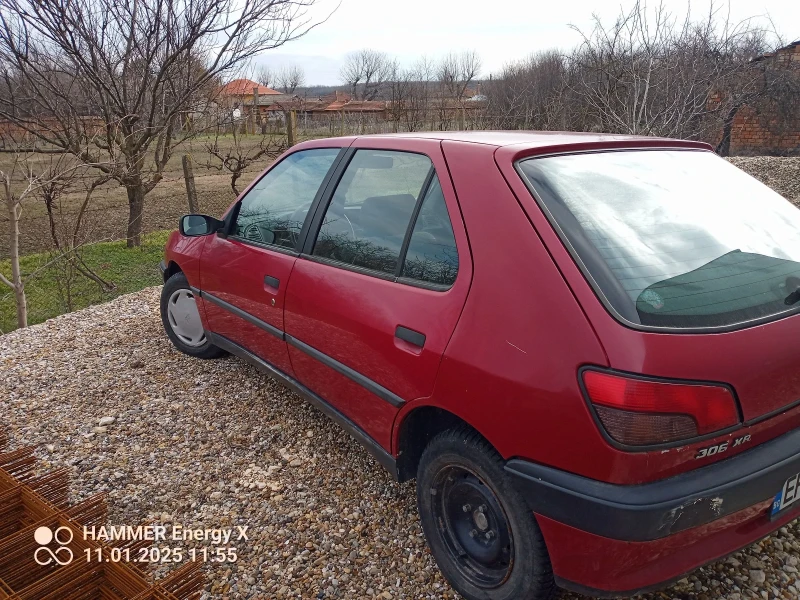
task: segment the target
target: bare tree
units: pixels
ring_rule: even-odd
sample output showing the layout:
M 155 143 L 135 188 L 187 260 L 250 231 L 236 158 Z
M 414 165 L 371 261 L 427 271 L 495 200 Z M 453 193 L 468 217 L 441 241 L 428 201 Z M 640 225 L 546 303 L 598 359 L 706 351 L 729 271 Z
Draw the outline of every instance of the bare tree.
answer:
M 450 129 L 452 125 L 453 109 L 457 108 L 459 112 L 458 117 L 458 129 L 464 129 L 465 123 L 465 93 L 468 87 L 479 74 L 481 66 L 480 57 L 474 52 L 463 52 L 461 53 L 450 53 L 441 60 L 436 69 L 436 74 L 439 85 L 438 101 L 439 115 L 439 128 L 443 130 Z
M 388 118 L 392 122 L 394 131 L 398 132 L 400 128 L 400 123 L 407 119 L 407 115 L 410 108 L 410 102 L 413 91 L 413 74 L 410 70 L 402 69 L 397 61 L 393 61 L 390 68 L 389 79 L 390 94 L 388 108 Z
M 224 142 L 220 144 L 221 131 L 218 127 L 213 141 L 205 144 L 209 157 L 206 166 L 230 175 L 230 186 L 234 196 L 238 197 L 240 190 L 238 186 L 238 181 L 246 169 L 261 159 L 266 158 L 273 160 L 287 148 L 285 137 L 268 134 L 263 134 L 255 144 L 251 139 L 243 140 L 239 128 L 233 128 L 232 139 L 225 136 Z
M 478 54 L 473 51 L 458 53 L 450 53 L 443 58 L 438 67 L 437 77 L 450 97 L 461 101 L 468 87 L 479 75 L 482 63 Z
M 280 89 L 287 95 L 293 95 L 298 87 L 302 87 L 305 83 L 305 74 L 302 68 L 296 65 L 294 66 L 282 68 L 276 75 L 275 80 Z
M 650 11 L 641 0 L 637 0 L 629 11 L 622 12 L 613 25 L 607 27 L 596 16 L 593 31 L 585 33 L 573 27 L 583 38 L 582 44 L 570 57 L 570 87 L 586 108 L 587 115 L 594 127 L 611 132 L 696 138 L 705 138 L 717 124 L 708 116 L 725 111 L 725 103 L 710 103 L 712 94 L 735 83 L 733 87 L 742 92 L 753 89 L 757 74 L 747 66 L 749 58 L 766 47 L 766 35 L 749 21 L 733 24 L 712 4 L 703 20 L 693 21 L 690 12 L 680 22 L 667 10 L 663 2 Z M 727 95 L 726 102 L 735 100 Z
M 370 49 L 362 49 L 362 50 L 349 54 L 340 72 L 341 81 L 349 86 L 354 99 L 363 100 L 374 100 L 382 91 L 393 72 L 394 63 L 386 53 Z
M 410 79 L 408 95 L 408 109 L 405 114 L 406 118 L 406 127 L 408 131 L 424 130 L 431 119 L 430 108 L 432 97 L 432 82 L 435 71 L 435 66 L 432 60 L 424 55 L 414 63 L 409 72 Z
M 54 251 L 65 280 L 70 281 L 75 277 L 81 276 L 96 282 L 102 291 L 111 291 L 116 287 L 113 283 L 104 279 L 84 261 L 82 252 L 85 242 L 86 216 L 96 189 L 111 180 L 108 175 L 94 171 L 95 176 L 91 177 L 90 168 L 77 161 L 70 154 L 63 153 L 48 155 L 50 159 L 42 164 L 35 175 L 31 169 L 31 176 L 41 183 L 34 188 L 34 195 L 44 203 L 48 218 L 49 228 Z M 77 213 L 73 212 L 71 202 L 69 210 L 64 208 L 64 198 L 79 195 L 81 200 Z M 73 307 L 67 285 L 67 305 L 70 311 Z
M 0 271 L 0 282 L 11 288 L 14 293 L 15 299 L 17 322 L 19 328 L 27 327 L 27 304 L 20 264 L 19 242 L 20 238 L 20 229 L 19 224 L 22 210 L 21 203 L 32 191 L 32 186 L 28 185 L 21 193 L 15 194 L 12 190 L 12 178 L 19 165 L 19 159 L 15 156 L 10 170 L 0 171 L 3 187 L 3 195 L 4 205 L 9 221 L 9 253 L 11 272 L 10 280 Z
M 87 164 L 91 164 L 126 188 L 129 208 L 127 237 L 129 246 L 140 246 L 145 196 L 161 181 L 166 165 L 176 147 L 195 131 L 183 126 L 183 118 L 208 106 L 218 83 L 257 53 L 279 46 L 304 34 L 313 26 L 305 11 L 315 0 L 88 0 L 66 3 L 59 0 L 0 0 L 0 115 L 38 140 L 35 150 L 68 152 Z
M 564 57 L 558 51 L 550 50 L 532 55 L 524 60 L 506 65 L 498 76 L 484 85 L 484 92 L 488 99 L 490 112 L 496 127 L 507 129 L 515 128 L 544 130 L 565 129 L 564 113 L 566 68 Z
M 274 83 L 275 79 L 275 75 L 272 70 L 269 66 L 260 66 L 255 75 L 257 83 L 265 87 L 271 87 Z
M 738 67 L 718 82 L 709 104 L 717 109 L 721 116 L 721 135 L 715 150 L 723 156 L 729 156 L 731 149 L 731 141 L 735 119 L 743 107 L 751 107 L 762 128 L 779 137 L 787 133 L 787 129 L 797 125 L 800 112 L 800 64 L 792 60 L 790 55 L 764 54 L 764 43 L 760 36 L 752 36 L 741 52 Z
M 37 173 L 29 162 L 30 153 L 16 151 L 11 159 L 9 168 L 0 171 L 3 201 L 9 224 L 9 244 L 10 278 L 0 271 L 0 282 L 10 288 L 14 293 L 18 328 L 27 327 L 27 301 L 23 276 L 20 263 L 20 226 L 23 204 L 45 190 L 52 189 L 53 185 L 75 177 L 75 166 L 58 161 L 49 168 Z

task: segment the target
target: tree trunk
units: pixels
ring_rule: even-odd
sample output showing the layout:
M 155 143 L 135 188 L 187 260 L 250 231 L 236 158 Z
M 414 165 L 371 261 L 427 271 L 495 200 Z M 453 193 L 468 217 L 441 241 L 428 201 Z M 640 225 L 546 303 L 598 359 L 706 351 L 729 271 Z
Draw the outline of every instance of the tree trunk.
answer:
M 196 215 L 199 211 L 192 163 L 193 163 L 192 157 L 189 153 L 182 156 L 182 163 L 188 199 L 189 212 Z
M 127 248 L 141 247 L 142 222 L 145 193 L 144 185 L 139 184 L 127 187 L 127 191 L 129 206 L 129 215 L 127 231 Z
M 740 104 L 734 104 L 726 114 L 723 123 L 723 130 L 721 139 L 716 148 L 716 152 L 721 156 L 726 157 L 730 155 L 731 138 L 733 125 L 736 115 L 740 107 Z
M 9 218 L 10 234 L 9 250 L 12 274 L 11 281 L 15 296 L 17 323 L 19 328 L 27 328 L 27 306 L 24 286 L 21 275 L 19 249 L 19 213 L 17 203 L 11 191 L 10 177 L 6 174 L 3 181 L 5 199 Z

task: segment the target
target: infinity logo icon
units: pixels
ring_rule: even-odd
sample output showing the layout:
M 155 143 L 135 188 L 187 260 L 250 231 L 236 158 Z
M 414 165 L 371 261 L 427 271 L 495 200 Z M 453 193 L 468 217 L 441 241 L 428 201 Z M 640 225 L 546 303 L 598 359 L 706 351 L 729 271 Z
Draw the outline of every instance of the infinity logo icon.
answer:
M 44 526 L 36 529 L 34 533 L 34 539 L 39 546 L 34 553 L 34 559 L 36 563 L 42 566 L 46 566 L 55 563 L 62 566 L 70 564 L 74 558 L 72 550 L 66 546 L 71 543 L 73 539 L 73 533 L 70 528 L 63 526 L 57 528 L 53 531 L 48 527 Z M 47 547 L 54 539 L 59 546 L 54 551 Z

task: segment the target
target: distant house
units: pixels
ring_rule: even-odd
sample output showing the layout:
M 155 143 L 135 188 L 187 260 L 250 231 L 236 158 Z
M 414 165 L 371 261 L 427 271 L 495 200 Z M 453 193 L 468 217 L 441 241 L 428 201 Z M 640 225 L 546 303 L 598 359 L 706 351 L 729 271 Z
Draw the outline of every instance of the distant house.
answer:
M 230 112 L 234 120 L 249 117 L 253 111 L 254 101 L 257 89 L 258 103 L 260 108 L 285 99 L 289 96 L 248 79 L 241 78 L 230 81 L 219 90 L 218 98 L 221 104 L 226 110 Z M 260 112 L 264 112 L 263 108 Z
M 259 97 L 279 96 L 284 94 L 248 79 L 240 78 L 223 85 L 219 92 L 219 96 L 229 101 L 238 102 L 242 104 L 250 103 L 252 105 L 254 90 L 257 90 Z

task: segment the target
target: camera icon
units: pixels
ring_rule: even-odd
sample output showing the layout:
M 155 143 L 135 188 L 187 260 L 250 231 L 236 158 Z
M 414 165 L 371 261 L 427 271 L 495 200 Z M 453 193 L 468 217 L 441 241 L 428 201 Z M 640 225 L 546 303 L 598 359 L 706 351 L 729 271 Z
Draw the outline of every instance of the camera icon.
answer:
M 34 533 L 34 540 L 39 545 L 34 554 L 34 561 L 41 566 L 46 566 L 52 564 L 57 564 L 63 566 L 70 564 L 74 558 L 72 550 L 66 546 L 73 541 L 73 533 L 70 528 L 63 526 L 57 528 L 53 530 L 45 526 L 36 529 Z M 51 550 L 48 545 L 55 540 L 58 546 L 55 550 Z

